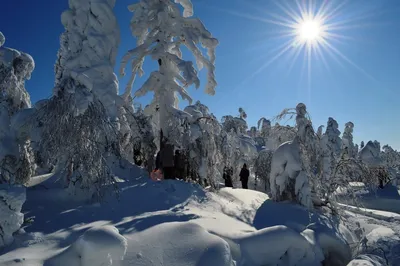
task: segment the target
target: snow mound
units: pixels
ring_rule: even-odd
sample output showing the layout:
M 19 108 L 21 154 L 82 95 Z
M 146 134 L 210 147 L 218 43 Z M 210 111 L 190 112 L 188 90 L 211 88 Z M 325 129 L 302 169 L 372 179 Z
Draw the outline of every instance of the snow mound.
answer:
M 25 188 L 21 186 L 10 186 L 6 184 L 2 184 L 0 187 L 0 237 L 0 248 L 4 246 L 12 243 L 14 239 L 13 234 L 19 230 L 22 225 L 24 220 L 24 216 L 21 212 L 22 206 L 26 199 Z
M 289 228 L 297 233 L 297 237 L 302 235 L 308 239 L 313 239 L 312 241 L 308 240 L 309 243 L 313 243 L 321 249 L 327 265 L 343 265 L 351 260 L 351 252 L 347 242 L 354 242 L 354 235 L 338 221 L 317 211 L 310 212 L 307 208 L 296 204 L 292 204 L 288 202 L 275 202 L 271 200 L 266 200 L 258 209 L 253 222 L 254 227 L 260 230 L 282 226 Z M 291 246 L 284 246 L 289 250 Z M 284 234 L 293 234 L 284 232 Z M 306 250 L 301 251 L 306 253 Z
M 139 233 L 128 236 L 129 251 L 124 261 L 124 265 L 151 266 L 171 265 L 178 266 L 208 266 L 212 265 L 225 266 L 234 266 L 229 246 L 226 241 L 219 237 L 209 233 L 202 227 L 192 222 L 185 223 L 176 222 L 166 223 L 155 226 Z
M 385 261 L 381 258 L 375 255 L 361 255 L 346 265 L 349 266 L 381 266 L 386 265 Z
M 285 226 L 281 225 L 267 228 L 250 234 L 239 241 L 242 254 L 242 260 L 240 266 L 276 265 L 303 265 L 305 266 L 320 265 L 324 259 L 322 251 L 319 246 L 315 244 L 315 240 L 313 236 L 312 230 L 307 229 L 303 237 L 303 235 Z
M 103 226 L 101 227 L 95 227 L 88 230 L 74 243 L 72 245 L 56 256 L 50 259 L 45 265 L 70 266 L 70 265 L 93 266 L 103 266 L 118 265 L 123 259 L 126 253 L 127 247 L 127 242 L 126 238 L 119 234 L 118 229 L 112 226 Z

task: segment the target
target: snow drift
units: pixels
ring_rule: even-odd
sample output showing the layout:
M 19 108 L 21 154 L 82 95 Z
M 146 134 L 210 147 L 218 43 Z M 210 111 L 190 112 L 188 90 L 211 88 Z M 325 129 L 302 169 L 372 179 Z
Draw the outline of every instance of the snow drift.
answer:
M 119 233 L 118 229 L 112 226 L 104 226 L 100 227 L 95 227 L 88 230 L 74 243 L 56 256 L 48 260 L 45 265 L 52 266 L 70 266 L 74 265 L 89 266 L 104 266 L 119 265 L 120 261 L 122 261 L 125 255 L 127 248 L 127 240 L 121 235 Z

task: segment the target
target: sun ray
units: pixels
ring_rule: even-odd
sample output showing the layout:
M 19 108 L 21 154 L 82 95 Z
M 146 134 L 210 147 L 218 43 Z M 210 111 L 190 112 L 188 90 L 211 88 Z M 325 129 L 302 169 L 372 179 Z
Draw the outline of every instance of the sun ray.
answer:
M 299 23 L 301 20 L 301 16 L 299 16 L 299 14 L 289 6 L 285 6 L 280 4 L 282 3 L 278 2 L 279 0 L 276 1 L 274 1 L 274 4 L 284 12 L 288 17 L 292 19 L 297 23 Z
M 319 56 L 317 57 L 322 59 L 320 60 L 324 63 L 323 64 L 326 68 L 329 73 L 330 71 L 330 70 L 329 66 L 327 62 L 320 46 L 317 46 L 316 49 L 316 56 Z
M 362 68 L 355 63 L 333 46 L 328 42 L 324 42 L 327 47 L 337 55 L 343 59 L 345 61 L 354 67 L 367 77 L 373 81 L 376 82 L 378 82 L 378 80 L 376 79 Z
M 295 53 L 292 60 L 291 61 L 293 62 L 291 62 L 287 71 L 287 75 L 289 75 L 291 72 L 303 48 L 304 47 L 301 47 L 305 44 L 300 44 L 301 46 L 296 48 L 297 49 L 293 49 L 291 52 Z
M 257 16 L 252 15 L 238 12 L 230 10 L 218 8 L 215 8 L 223 12 L 239 17 L 246 18 L 252 20 L 266 23 L 270 24 L 274 24 L 280 26 L 289 27 L 290 29 L 293 25 L 289 23 L 285 23 L 268 19 Z

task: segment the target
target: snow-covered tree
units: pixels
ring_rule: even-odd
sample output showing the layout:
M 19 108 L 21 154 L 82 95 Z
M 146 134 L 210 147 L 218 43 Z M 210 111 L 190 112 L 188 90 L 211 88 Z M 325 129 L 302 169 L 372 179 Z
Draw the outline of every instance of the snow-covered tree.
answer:
M 266 139 L 269 137 L 271 129 L 271 121 L 263 117 L 262 118 L 261 117 L 257 123 L 258 127 L 258 128 L 260 132 L 260 136 Z
M 121 156 L 132 163 L 139 165 L 143 165 L 147 167 L 150 172 L 154 169 L 154 158 L 156 151 L 155 138 L 153 132 L 153 128 L 149 117 L 145 115 L 141 106 L 134 108 L 131 97 L 127 100 L 124 105 L 120 107 L 119 114 L 119 121 L 120 129 L 119 127 L 120 140 Z
M 303 103 L 299 103 L 295 109 L 286 109 L 277 117 L 280 119 L 288 115 L 292 117 L 296 114 L 296 135 L 293 141 L 282 144 L 274 153 L 272 158 L 271 167 L 270 182 L 272 198 L 277 201 L 288 200 L 295 201 L 308 208 L 312 208 L 312 202 L 310 184 L 309 180 L 313 167 L 316 162 L 314 161 L 315 147 L 315 135 L 311 121 L 308 117 L 306 107 Z
M 199 181 L 203 183 L 205 181 L 214 188 L 216 188 L 218 183 L 221 178 L 225 160 L 223 149 L 222 147 L 226 138 L 226 136 L 221 126 L 214 115 L 210 113 L 208 107 L 198 101 L 193 105 L 189 105 L 183 110 L 191 115 L 191 119 L 187 119 L 184 124 L 183 140 L 179 148 L 183 150 L 187 163 L 187 167 L 189 168 L 193 179 L 200 179 Z
M 342 138 L 342 150 L 347 153 L 349 157 L 353 157 L 352 158 L 356 156 L 354 143 L 353 142 L 353 134 L 354 124 L 351 122 L 347 122 L 345 125 L 345 127 Z
M 332 177 L 332 172 L 335 166 L 341 155 L 341 141 L 340 137 L 339 137 L 341 133 L 338 128 L 339 127 L 337 121 L 330 117 L 328 120 L 325 134 L 321 137 L 320 144 L 320 149 L 319 154 L 321 162 L 320 163 L 320 184 L 318 184 L 315 192 L 322 198 L 326 198 L 331 188 L 330 182 L 333 182 Z
M 5 39 L 4 35 L 0 31 L 0 183 L 23 184 L 34 174 L 35 167 L 33 154 L 30 147 L 30 141 L 25 122 L 28 118 L 29 112 L 21 112 L 26 108 L 30 108 L 31 104 L 29 95 L 25 88 L 25 81 L 29 79 L 35 66 L 34 61 L 30 55 L 10 48 L 4 47 Z
M 250 137 L 255 138 L 257 137 L 258 131 L 257 133 L 257 128 L 254 126 L 252 126 L 249 131 L 248 133 Z
M 400 152 L 399 152 L 395 150 L 390 146 L 388 145 L 384 145 L 382 148 L 381 157 L 383 161 L 386 166 L 391 168 L 398 169 L 400 170 Z
M 103 105 L 107 112 L 109 117 L 114 119 L 117 115 L 117 104 L 120 100 L 118 96 L 118 79 L 114 72 L 117 51 L 120 41 L 120 34 L 117 20 L 114 14 L 113 9 L 116 1 L 104 0 L 69 0 L 69 9 L 62 13 L 61 20 L 66 31 L 60 35 L 60 48 L 58 52 L 55 68 L 56 79 L 55 80 L 54 95 L 66 98 L 69 102 L 71 111 L 77 116 L 84 113 L 92 103 L 99 102 Z
M 25 88 L 25 81 L 30 78 L 35 66 L 34 61 L 30 55 L 10 48 L 4 47 L 5 39 L 4 35 L 0 31 L 0 249 L 12 243 L 14 238 L 14 233 L 18 231 L 22 225 L 24 219 L 24 215 L 21 210 L 26 198 L 25 188 L 21 186 L 27 182 L 34 173 L 35 169 L 34 157 L 30 145 L 29 126 L 26 122 L 30 119 L 30 112 L 25 112 L 31 105 L 30 98 L 28 93 Z
M 255 162 L 254 168 L 255 178 L 255 189 L 258 190 L 260 189 L 265 191 L 263 192 L 269 192 L 270 190 L 270 181 L 269 179 L 271 171 L 271 166 L 273 155 L 274 152 L 272 150 L 264 149 L 258 153 L 258 156 Z
M 323 130 L 324 126 L 322 125 L 318 127 L 317 132 L 317 136 L 320 140 L 321 139 L 323 134 Z
M 73 188 L 87 189 L 100 196 L 103 185 L 115 183 L 106 159 L 111 155 L 119 155 L 118 138 L 118 107 L 122 102 L 118 94 L 118 82 L 113 70 L 120 38 L 117 21 L 112 10 L 116 1 L 102 0 L 69 0 L 69 9 L 62 13 L 61 20 L 65 30 L 60 39 L 60 47 L 55 67 L 56 78 L 53 97 L 38 111 L 38 119 L 43 125 L 41 151 L 47 151 L 46 160 L 56 164 L 58 171 L 62 172 L 65 179 L 66 184 Z
M 381 157 L 381 151 L 380 142 L 376 141 L 368 141 L 366 145 L 361 149 L 359 153 L 359 157 L 362 162 L 367 165 L 371 173 L 370 175 L 363 177 L 360 181 L 364 182 L 367 186 L 371 186 L 373 187 L 378 185 L 380 176 L 385 176 L 385 179 L 388 174 L 383 161 Z
M 234 117 L 230 115 L 227 115 L 222 117 L 222 125 L 225 131 L 228 132 L 234 132 L 234 133 L 242 135 L 245 134 L 245 133 L 247 129 L 247 123 L 244 118 L 238 117 Z
M 271 129 L 267 144 L 266 144 L 269 149 L 275 150 L 282 144 L 286 142 L 294 140 L 294 139 L 296 135 L 296 128 L 288 125 L 284 126 L 279 124 L 280 123 L 276 123 Z
M 240 118 L 245 120 L 246 118 L 247 120 L 247 114 L 243 108 L 241 106 L 238 111 L 239 111 L 239 116 Z
M 205 87 L 205 93 L 215 95 L 216 82 L 214 73 L 215 51 L 218 42 L 197 18 L 193 18 L 193 7 L 190 0 L 173 1 L 169 0 L 143 0 L 129 6 L 129 10 L 134 13 L 131 23 L 131 30 L 137 41 L 137 47 L 127 52 L 123 58 L 119 74 L 124 75 L 127 64 L 131 61 L 132 74 L 125 93 L 125 98 L 130 95 L 136 75 L 143 75 L 143 65 L 145 57 L 149 56 L 158 62 L 159 68 L 151 73 L 146 82 L 135 92 L 135 96 L 139 97 L 154 91 L 153 101 L 145 109 L 146 114 L 151 115 L 159 130 L 163 131 L 163 136 L 171 140 L 170 134 L 177 125 L 174 121 L 183 115 L 178 109 L 178 99 L 177 94 L 191 103 L 191 99 L 186 89 L 191 85 L 200 86 L 200 82 L 192 62 L 183 60 L 180 47 L 185 46 L 194 55 L 198 69 L 207 68 L 207 83 Z M 207 49 L 207 57 L 203 55 L 200 45 Z M 183 15 L 180 8 L 179 4 L 183 7 Z

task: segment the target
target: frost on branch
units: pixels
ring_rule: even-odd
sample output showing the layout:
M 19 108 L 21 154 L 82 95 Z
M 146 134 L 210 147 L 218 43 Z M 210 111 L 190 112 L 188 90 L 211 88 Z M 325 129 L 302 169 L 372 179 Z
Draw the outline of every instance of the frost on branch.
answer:
M 115 184 L 106 159 L 113 154 L 119 156 L 117 110 L 117 106 L 121 103 L 118 94 L 118 84 L 116 76 L 113 71 L 119 38 L 119 31 L 116 19 L 113 12 L 115 1 L 103 0 L 69 0 L 69 9 L 62 13 L 61 19 L 66 31 L 60 36 L 60 47 L 55 67 L 56 78 L 53 97 L 43 106 L 38 111 L 38 121 L 43 124 L 41 150 L 47 152 L 45 160 L 55 165 L 58 171 L 62 173 L 64 184 L 70 187 L 74 192 L 76 188 L 88 190 L 88 197 L 94 194 L 101 197 L 102 188 L 106 185 Z
M 169 138 L 171 128 L 169 120 L 175 115 L 178 104 L 177 93 L 191 104 L 191 99 L 186 89 L 191 85 L 200 86 L 200 82 L 192 62 L 183 60 L 180 48 L 183 44 L 194 55 L 198 69 L 207 68 L 207 83 L 205 87 L 205 93 L 215 95 L 215 88 L 217 84 L 215 80 L 215 50 L 218 42 L 204 26 L 199 19 L 190 17 L 193 13 L 191 1 L 187 0 L 175 1 L 175 3 L 169 0 L 162 1 L 154 0 L 143 0 L 129 6 L 129 10 L 134 13 L 131 23 L 131 30 L 137 41 L 137 47 L 127 52 L 123 58 L 119 74 L 124 75 L 127 64 L 131 62 L 132 73 L 124 95 L 125 100 L 131 93 L 131 89 L 137 75 L 143 75 L 143 65 L 146 55 L 158 61 L 159 69 L 152 72 L 146 82 L 136 91 L 135 96 L 139 97 L 154 91 L 154 97 L 152 103 L 145 109 L 146 113 L 153 116 L 153 120 L 157 121 L 157 128 L 162 130 L 165 137 Z M 207 49 L 207 56 L 203 55 L 199 45 Z M 179 7 L 176 3 L 179 3 L 184 9 L 183 16 Z
M 33 155 L 30 149 L 30 142 L 29 135 L 27 131 L 27 125 L 18 123 L 25 114 L 23 109 L 31 107 L 30 97 L 25 88 L 25 81 L 29 79 L 35 66 L 34 62 L 31 56 L 25 53 L 9 48 L 1 46 L 6 42 L 4 36 L 0 31 L 0 183 L 22 184 L 28 180 L 33 175 L 35 168 Z

